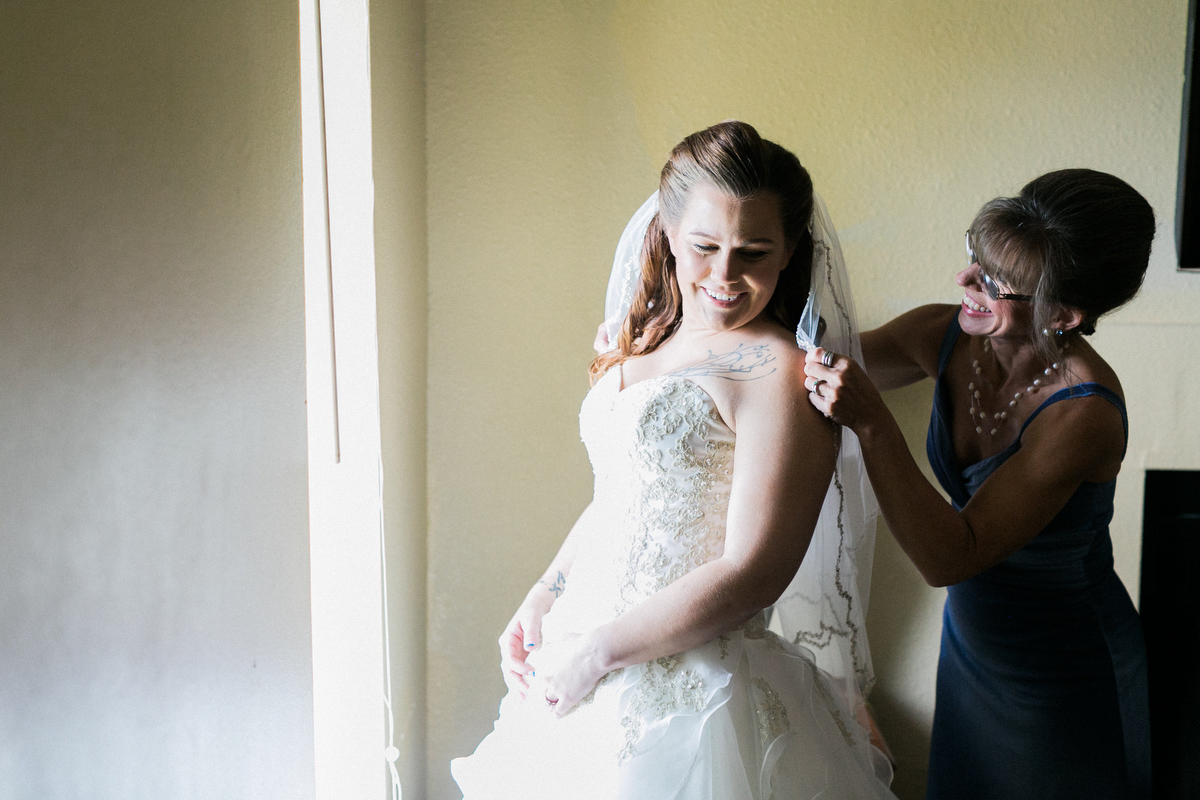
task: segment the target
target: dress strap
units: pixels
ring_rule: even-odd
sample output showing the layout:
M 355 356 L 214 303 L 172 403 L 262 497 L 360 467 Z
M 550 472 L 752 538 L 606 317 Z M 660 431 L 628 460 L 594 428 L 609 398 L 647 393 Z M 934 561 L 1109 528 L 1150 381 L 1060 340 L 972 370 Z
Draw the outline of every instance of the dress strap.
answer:
M 1085 382 L 1060 389 L 1049 397 L 1025 420 L 1016 440 L 1020 441 L 1027 427 L 1042 411 L 1051 405 L 1062 400 L 1094 396 L 1101 397 L 1111 403 L 1119 410 L 1122 419 L 1125 441 L 1123 456 L 1128 447 L 1128 420 L 1125 404 L 1119 395 L 1107 386 L 1094 382 Z
M 961 332 L 961 327 L 958 320 L 958 316 L 956 313 L 952 318 L 948 326 L 944 335 L 939 354 L 938 367 L 938 378 L 942 376 L 948 364 L 958 337 Z

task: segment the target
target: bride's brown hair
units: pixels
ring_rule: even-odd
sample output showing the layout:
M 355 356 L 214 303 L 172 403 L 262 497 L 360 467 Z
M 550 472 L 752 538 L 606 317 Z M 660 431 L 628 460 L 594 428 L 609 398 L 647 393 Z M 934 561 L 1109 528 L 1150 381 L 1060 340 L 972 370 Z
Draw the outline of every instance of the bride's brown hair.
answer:
M 793 153 L 761 137 L 751 125 L 731 119 L 688 136 L 674 148 L 660 175 L 658 211 L 649 224 L 641 250 L 641 279 L 628 315 L 619 333 L 616 348 L 593 359 L 589 371 L 592 384 L 616 364 L 652 352 L 674 332 L 682 317 L 681 297 L 666 230 L 680 221 L 689 195 L 697 185 L 708 184 L 742 201 L 761 192 L 777 196 L 786 246 L 796 246 L 763 313 L 790 331 L 795 329 L 808 296 L 812 262 L 812 240 L 809 226 L 814 204 L 811 177 Z

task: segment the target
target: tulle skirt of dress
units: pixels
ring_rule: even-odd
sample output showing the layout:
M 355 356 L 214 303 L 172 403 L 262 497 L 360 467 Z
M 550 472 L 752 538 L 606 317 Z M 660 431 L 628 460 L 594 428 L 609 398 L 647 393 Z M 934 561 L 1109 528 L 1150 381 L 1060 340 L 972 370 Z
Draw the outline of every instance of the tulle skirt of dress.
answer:
M 534 690 L 525 701 L 511 692 L 502 702 L 494 731 L 483 740 L 472 756 L 453 760 L 451 770 L 466 800 L 563 800 L 568 797 L 601 800 L 860 800 L 864 798 L 890 798 L 890 767 L 837 695 L 834 682 L 814 665 L 810 653 L 763 629 L 761 615 L 741 630 L 680 654 L 610 673 L 590 696 L 559 720 Z

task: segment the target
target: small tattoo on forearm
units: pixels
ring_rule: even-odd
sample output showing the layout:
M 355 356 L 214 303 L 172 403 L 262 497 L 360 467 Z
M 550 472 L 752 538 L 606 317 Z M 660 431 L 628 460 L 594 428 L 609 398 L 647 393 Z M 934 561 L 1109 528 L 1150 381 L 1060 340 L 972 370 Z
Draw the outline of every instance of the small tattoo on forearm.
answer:
M 554 594 L 556 598 L 561 595 L 565 588 L 565 576 L 561 571 L 557 571 L 557 577 L 552 584 L 545 579 L 540 579 L 537 583 L 546 587 L 547 590 Z
M 734 350 L 720 354 L 715 354 L 710 350 L 708 355 L 702 362 L 671 373 L 683 377 L 713 377 L 736 381 L 754 380 L 776 372 L 776 367 L 766 368 L 776 360 L 768 344 L 746 346 L 741 344 Z

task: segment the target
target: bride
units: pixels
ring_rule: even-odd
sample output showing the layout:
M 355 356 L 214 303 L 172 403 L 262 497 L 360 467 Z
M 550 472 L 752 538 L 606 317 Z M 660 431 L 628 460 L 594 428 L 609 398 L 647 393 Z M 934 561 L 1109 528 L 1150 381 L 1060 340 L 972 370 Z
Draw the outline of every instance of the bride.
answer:
M 852 434 L 841 434 L 810 405 L 803 383 L 804 346 L 825 345 L 852 354 L 858 343 L 836 236 L 797 157 L 740 122 L 728 121 L 691 135 L 675 148 L 661 174 L 659 190 L 629 223 L 619 248 L 609 289 L 608 323 L 615 347 L 592 362 L 593 385 L 580 411 L 580 430 L 595 472 L 594 497 L 500 638 L 502 669 L 508 687 L 495 728 L 470 757 L 455 759 L 451 769 L 466 798 L 749 799 L 890 797 L 888 763 L 870 744 L 860 703 L 872 676 L 863 624 L 874 521 Z M 785 638 L 767 630 L 764 609 L 774 603 Z

